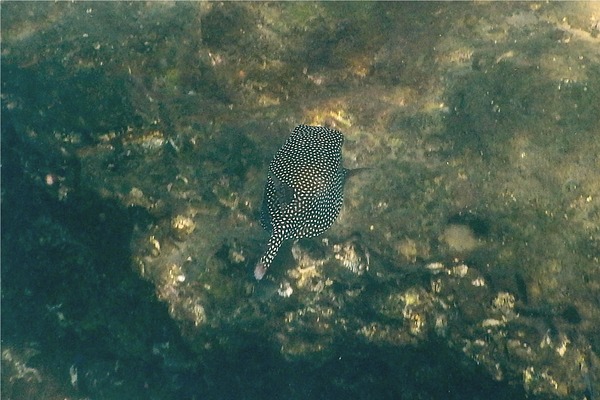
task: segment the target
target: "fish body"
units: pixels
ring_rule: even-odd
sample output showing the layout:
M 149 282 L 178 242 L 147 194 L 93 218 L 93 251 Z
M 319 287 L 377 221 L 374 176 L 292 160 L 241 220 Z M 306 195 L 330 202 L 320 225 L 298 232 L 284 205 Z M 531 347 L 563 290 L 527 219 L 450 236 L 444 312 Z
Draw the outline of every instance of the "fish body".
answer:
M 343 202 L 343 189 L 347 171 L 342 165 L 342 156 L 343 134 L 338 131 L 319 126 L 298 125 L 292 132 L 290 136 L 271 161 L 264 191 L 261 212 L 261 225 L 272 234 L 267 244 L 267 249 L 255 267 L 254 276 L 258 281 L 262 278 L 271 264 L 284 240 L 314 237 L 324 232 L 333 224 L 340 212 Z

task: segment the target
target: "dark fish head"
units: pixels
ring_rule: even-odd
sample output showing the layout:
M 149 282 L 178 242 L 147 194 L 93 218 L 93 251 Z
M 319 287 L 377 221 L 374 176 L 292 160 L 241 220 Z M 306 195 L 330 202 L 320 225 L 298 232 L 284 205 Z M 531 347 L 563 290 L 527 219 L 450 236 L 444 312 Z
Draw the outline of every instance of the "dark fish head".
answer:
M 341 209 L 343 201 L 343 192 L 346 170 L 342 165 L 342 154 L 343 134 L 338 131 L 319 126 L 298 125 L 292 132 L 290 136 L 271 162 L 263 196 L 263 202 L 261 210 L 261 225 L 271 233 L 266 252 L 256 265 L 254 274 L 256 279 L 262 279 L 284 240 L 317 236 L 325 231 L 333 224 Z

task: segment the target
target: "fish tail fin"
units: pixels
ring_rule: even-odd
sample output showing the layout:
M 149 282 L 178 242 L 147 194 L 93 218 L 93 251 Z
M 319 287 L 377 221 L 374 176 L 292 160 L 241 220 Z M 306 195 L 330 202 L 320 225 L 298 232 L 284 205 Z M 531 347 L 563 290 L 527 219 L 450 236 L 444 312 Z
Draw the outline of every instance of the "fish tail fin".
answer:
M 265 273 L 266 275 L 267 267 L 263 261 L 259 261 L 256 265 L 254 271 L 254 276 L 256 280 L 260 280 L 264 277 Z
M 283 235 L 279 232 L 274 232 L 268 242 L 267 246 L 267 250 L 256 265 L 254 271 L 254 275 L 255 279 L 260 280 L 263 278 L 267 270 L 276 256 L 283 241 Z

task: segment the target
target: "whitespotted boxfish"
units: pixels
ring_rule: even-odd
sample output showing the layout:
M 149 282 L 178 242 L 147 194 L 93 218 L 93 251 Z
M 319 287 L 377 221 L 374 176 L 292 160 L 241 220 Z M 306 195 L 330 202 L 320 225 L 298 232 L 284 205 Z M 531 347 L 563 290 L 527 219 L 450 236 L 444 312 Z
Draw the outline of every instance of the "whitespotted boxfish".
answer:
M 257 280 L 262 279 L 277 253 L 284 240 L 314 237 L 324 232 L 333 224 L 341 209 L 343 201 L 343 187 L 348 170 L 342 166 L 342 154 L 343 134 L 338 131 L 319 126 L 298 125 L 292 132 L 290 136 L 271 161 L 264 191 L 261 213 L 261 224 L 271 234 L 266 251 L 255 267 L 254 275 Z

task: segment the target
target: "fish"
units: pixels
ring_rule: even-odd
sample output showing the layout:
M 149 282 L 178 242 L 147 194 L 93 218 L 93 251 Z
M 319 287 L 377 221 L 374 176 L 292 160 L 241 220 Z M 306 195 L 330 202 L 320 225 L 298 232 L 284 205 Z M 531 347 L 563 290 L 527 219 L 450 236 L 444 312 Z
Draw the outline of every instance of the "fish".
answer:
M 339 131 L 320 126 L 298 125 L 293 130 L 283 146 L 279 149 L 270 163 L 263 194 L 260 223 L 270 234 L 266 250 L 255 266 L 254 276 L 258 281 L 263 278 L 278 252 L 281 245 L 285 240 L 307 238 L 317 236 L 328 230 L 338 217 L 343 204 L 343 190 L 348 170 L 342 166 L 342 147 L 344 139 L 343 134 Z

